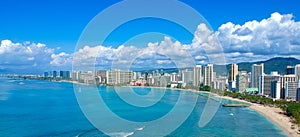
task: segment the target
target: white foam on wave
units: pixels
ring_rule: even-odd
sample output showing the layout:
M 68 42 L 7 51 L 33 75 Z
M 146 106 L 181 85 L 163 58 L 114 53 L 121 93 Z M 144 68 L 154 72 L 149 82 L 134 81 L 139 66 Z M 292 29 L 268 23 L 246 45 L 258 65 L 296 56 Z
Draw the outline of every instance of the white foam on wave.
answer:
M 108 135 L 114 137 L 127 137 L 134 134 L 134 132 L 115 132 L 107 134 Z
M 140 128 L 135 129 L 139 131 L 140 131 L 144 129 L 146 127 L 142 127 Z
M 12 83 L 16 81 L 17 80 L 10 80 L 7 82 Z
M 235 114 L 231 113 L 229 115 L 233 116 Z
M 24 85 L 26 83 L 21 82 L 17 83 L 20 85 Z

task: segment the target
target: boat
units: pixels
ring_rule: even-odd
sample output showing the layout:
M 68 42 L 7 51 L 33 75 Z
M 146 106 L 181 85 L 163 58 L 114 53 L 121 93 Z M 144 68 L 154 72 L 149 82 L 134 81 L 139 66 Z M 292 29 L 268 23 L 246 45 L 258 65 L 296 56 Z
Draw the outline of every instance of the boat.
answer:
M 223 107 L 249 107 L 251 105 L 245 104 L 222 104 Z

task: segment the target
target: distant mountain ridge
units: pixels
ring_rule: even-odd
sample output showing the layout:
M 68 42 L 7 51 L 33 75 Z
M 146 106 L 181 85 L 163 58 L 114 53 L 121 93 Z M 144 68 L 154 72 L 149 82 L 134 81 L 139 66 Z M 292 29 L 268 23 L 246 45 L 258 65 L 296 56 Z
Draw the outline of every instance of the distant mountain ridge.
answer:
M 251 72 L 252 65 L 255 64 L 259 64 L 264 63 L 264 72 L 265 74 L 269 74 L 273 71 L 277 71 L 278 73 L 282 75 L 285 74 L 286 68 L 288 66 L 295 66 L 296 64 L 300 64 L 300 60 L 297 59 L 292 57 L 277 57 L 267 60 L 263 61 L 249 62 L 245 62 L 237 63 L 239 68 L 238 70 L 240 71 L 244 71 Z M 228 65 L 214 65 L 214 72 L 218 73 L 216 74 L 219 75 L 227 75 L 229 70 L 230 64 L 226 64 Z M 176 68 L 159 68 L 161 69 L 141 70 L 138 71 L 142 72 L 150 72 L 150 73 L 155 70 L 162 70 L 166 73 L 178 72 L 178 69 Z
M 295 58 L 290 57 L 286 58 L 281 57 L 277 57 L 265 61 L 261 61 L 249 63 L 249 62 L 238 63 L 239 67 L 239 70 L 245 70 L 249 72 L 251 71 L 251 66 L 254 64 L 259 64 L 264 63 L 264 73 L 269 74 L 272 72 L 270 71 L 277 71 L 281 74 L 285 74 L 286 67 L 289 66 L 295 66 L 296 64 L 300 64 L 300 60 L 299 60 Z
M 270 74 L 272 70 L 273 71 L 278 71 L 278 73 L 282 75 L 285 74 L 286 68 L 288 66 L 295 66 L 296 64 L 300 64 L 300 60 L 297 59 L 292 57 L 276 57 L 268 60 L 263 61 L 249 62 L 245 62 L 237 63 L 239 68 L 238 70 L 240 71 L 244 71 L 251 72 L 251 68 L 253 64 L 259 64 L 264 63 L 264 73 L 266 74 Z M 218 73 L 216 74 L 219 75 L 227 75 L 229 70 L 230 64 L 226 64 L 228 65 L 214 65 L 214 72 Z M 157 70 L 161 71 L 162 69 L 164 73 L 167 73 L 178 72 L 178 68 L 161 68 L 159 69 L 150 69 L 144 70 L 146 69 L 140 69 L 134 70 L 132 71 L 145 72 L 152 73 L 152 71 Z M 12 70 L 0 69 L 0 74 L 19 74 L 20 72 L 20 70 Z M 21 74 L 29 74 L 29 72 L 26 72 L 28 73 L 22 71 L 23 73 Z M 37 74 L 41 74 L 43 72 L 37 72 Z
M 288 66 L 295 66 L 296 64 L 300 64 L 300 60 L 297 59 L 292 57 L 286 57 L 288 58 L 280 57 L 276 57 L 265 61 L 250 62 L 246 62 L 238 63 L 239 71 L 244 71 L 251 72 L 251 68 L 253 64 L 259 64 L 264 63 L 264 72 L 265 74 L 269 74 L 273 71 L 278 71 L 279 74 L 285 74 L 286 68 Z M 223 72 L 221 68 L 225 66 L 223 65 L 215 65 L 214 67 L 214 71 L 217 72 L 218 75 L 225 74 L 228 72 Z M 230 64 L 228 64 L 227 66 L 226 64 L 227 71 L 229 70 Z

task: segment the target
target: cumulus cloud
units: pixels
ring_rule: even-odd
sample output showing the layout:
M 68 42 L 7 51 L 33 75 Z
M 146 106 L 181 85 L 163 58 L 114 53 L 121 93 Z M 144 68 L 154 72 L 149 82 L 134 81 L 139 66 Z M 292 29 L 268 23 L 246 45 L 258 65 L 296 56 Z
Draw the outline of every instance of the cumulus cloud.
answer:
M 195 59 L 197 62 L 197 64 L 205 64 L 209 63 L 216 64 L 226 64 L 221 43 L 220 43 L 216 34 L 216 33 L 211 30 L 204 24 L 199 24 L 194 34 L 194 38 L 191 44 L 185 46 L 189 49 L 189 51 Z
M 95 66 L 101 69 L 109 69 L 113 68 L 124 69 L 147 68 L 151 69 L 152 68 L 175 67 L 190 67 L 195 65 L 193 58 L 185 47 L 181 43 L 177 41 L 173 42 L 170 37 L 165 37 L 163 41 L 154 43 L 148 43 L 148 45 L 144 47 L 140 48 L 133 46 L 126 46 L 122 45 L 117 48 L 107 47 L 101 46 L 101 45 L 93 47 L 86 46 L 74 53 L 74 67 L 79 70 L 84 68 L 88 68 L 90 69 L 95 67 Z
M 0 70 L 8 72 L 19 73 L 34 73 L 39 72 L 39 73 L 49 69 L 54 68 L 54 66 L 63 66 L 64 64 L 63 60 L 66 60 L 66 58 L 68 54 L 64 53 L 55 54 L 55 49 L 48 48 L 45 44 L 39 43 L 31 43 L 27 41 L 23 43 L 15 43 L 10 40 L 3 40 L 1 41 L 0 50 Z
M 62 52 L 58 54 L 52 54 L 51 57 L 52 60 L 50 61 L 50 65 L 55 66 L 66 66 L 71 64 L 72 60 L 72 55 L 68 54 L 64 52 Z
M 54 50 L 46 47 L 44 44 L 38 43 L 31 43 L 27 42 L 23 43 L 13 43 L 12 41 L 8 40 L 3 40 L 1 41 L 0 52 L 0 59 L 1 57 L 0 64 L 0 69 L 3 70 L 20 70 L 25 69 L 30 71 L 40 67 L 40 68 L 44 68 L 44 63 L 52 59 L 50 57 L 54 52 Z
M 107 66 L 111 65 L 112 60 L 114 59 L 116 55 L 117 49 L 112 48 L 99 45 L 100 46 L 89 47 L 91 46 L 85 46 L 74 53 L 73 54 L 73 65 L 74 69 L 79 70 L 81 70 L 85 68 L 89 68 L 90 69 L 98 65 L 99 66 Z M 95 62 L 98 61 L 98 64 Z M 70 65 L 72 65 L 71 63 Z
M 70 54 L 64 52 L 56 53 L 59 48 L 54 49 L 48 48 L 45 44 L 25 42 L 23 43 L 14 43 L 9 40 L 2 40 L 0 48 L 0 69 L 11 69 L 16 67 L 24 69 L 33 69 L 31 68 L 48 69 L 54 67 L 62 69 L 67 68 L 71 69 L 72 64 L 75 69 L 104 69 L 117 68 L 124 69 L 145 68 L 149 69 L 167 67 L 190 67 L 196 64 L 203 64 L 212 63 L 216 64 L 235 63 L 249 61 L 263 60 L 279 56 L 290 56 L 300 58 L 300 22 L 295 21 L 292 14 L 282 14 L 275 12 L 269 18 L 259 21 L 253 20 L 240 25 L 229 22 L 220 26 L 217 31 L 213 31 L 204 24 L 199 24 L 193 38 L 192 43 L 188 44 L 183 44 L 178 41 L 173 40 L 169 37 L 165 37 L 161 42 L 150 42 L 143 47 L 129 46 L 121 45 L 115 48 L 102 45 L 95 46 L 87 45 Z
M 269 18 L 258 21 L 255 20 L 247 22 L 242 25 L 234 24 L 229 22 L 220 26 L 217 32 L 215 32 L 218 37 L 227 56 L 226 57 L 227 61 L 230 62 L 247 61 L 254 60 L 252 61 L 266 59 L 278 56 L 297 56 L 300 52 L 300 22 L 296 22 L 293 18 L 293 14 L 282 14 L 275 12 Z M 236 59 L 235 55 L 239 54 L 237 53 L 241 54 L 237 57 L 244 57 L 245 60 Z

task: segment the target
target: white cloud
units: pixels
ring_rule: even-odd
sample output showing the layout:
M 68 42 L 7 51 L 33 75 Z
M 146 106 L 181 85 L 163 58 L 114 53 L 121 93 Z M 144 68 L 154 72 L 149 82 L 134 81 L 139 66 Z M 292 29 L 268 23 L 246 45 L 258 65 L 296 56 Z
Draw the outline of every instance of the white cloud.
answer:
M 197 64 L 209 63 L 218 64 L 226 64 L 226 62 L 223 54 L 223 50 L 222 46 L 218 40 L 216 33 L 211 30 L 204 24 L 199 24 L 197 29 L 194 34 L 194 38 L 191 44 L 187 45 L 186 46 L 193 57 L 193 58 L 197 60 Z M 201 56 L 201 60 L 200 58 Z
M 154 43 L 148 43 L 147 47 L 139 48 L 132 46 L 126 46 L 122 45 L 117 48 L 98 46 L 92 47 L 86 46 L 74 53 L 74 60 L 76 69 L 88 68 L 96 66 L 100 67 L 106 67 L 105 69 L 115 68 L 126 69 L 139 68 L 141 65 L 145 68 L 153 68 L 172 67 L 176 67 L 175 64 L 179 67 L 188 67 L 194 65 L 194 61 L 192 57 L 186 49 L 184 45 L 177 41 L 173 42 L 169 37 L 165 37 L 163 41 Z
M 269 58 L 277 56 L 291 56 L 296 55 L 300 53 L 300 22 L 294 21 L 292 14 L 280 14 L 275 11 L 269 18 L 258 21 L 249 21 L 242 25 L 236 25 L 230 22 L 222 25 L 216 33 L 224 49 L 224 52 L 229 55 L 237 52 L 244 53 L 248 53 L 244 55 L 249 57 L 248 60 L 243 61 L 249 61 L 249 59 L 257 60 L 261 60 L 264 58 Z M 231 58 L 231 56 L 227 56 L 227 59 Z
M 95 46 L 86 45 L 74 53 L 68 54 L 64 52 L 56 53 L 60 48 L 53 49 L 46 46 L 46 44 L 25 42 L 23 44 L 19 43 L 14 43 L 9 40 L 2 40 L 0 48 L 0 69 L 11 68 L 17 66 L 26 69 L 36 68 L 43 69 L 48 69 L 52 67 L 63 68 L 71 68 L 74 61 L 74 67 L 80 69 L 92 67 L 96 67 L 102 69 L 108 69 L 112 66 L 118 68 L 125 68 L 130 69 L 143 67 L 148 69 L 152 68 L 173 67 L 188 67 L 197 64 L 216 63 L 216 64 L 245 62 L 246 61 L 254 61 L 268 59 L 272 57 L 283 56 L 287 56 L 300 57 L 300 22 L 295 21 L 292 14 L 280 14 L 275 11 L 269 18 L 259 21 L 253 20 L 240 25 L 229 22 L 220 26 L 215 32 L 211 30 L 204 24 L 199 24 L 195 32 L 193 41 L 189 44 L 182 44 L 178 41 L 174 41 L 169 37 L 165 37 L 161 42 L 149 43 L 143 47 L 128 46 L 122 45 L 116 48 L 101 45 Z
M 62 52 L 58 54 L 52 54 L 51 57 L 52 59 L 50 63 L 52 66 L 63 66 L 70 65 L 72 61 L 72 56 L 64 52 Z
M 3 40 L 1 41 L 0 52 L 0 69 L 9 71 L 14 72 L 24 73 L 28 72 L 30 73 L 41 72 L 52 67 L 50 63 L 52 60 L 51 56 L 55 54 L 55 50 L 50 48 L 46 47 L 46 45 L 41 43 L 31 43 L 27 41 L 23 43 L 15 43 L 10 40 Z
M 27 60 L 31 61 L 35 59 L 34 57 L 28 57 Z
M 195 56 L 196 61 L 197 60 L 202 60 L 207 58 L 205 56 L 197 55 L 199 56 Z

